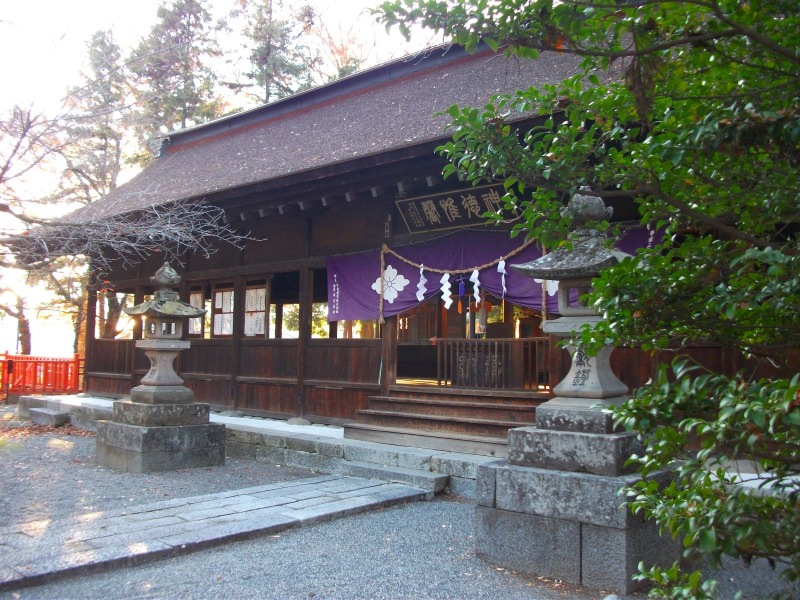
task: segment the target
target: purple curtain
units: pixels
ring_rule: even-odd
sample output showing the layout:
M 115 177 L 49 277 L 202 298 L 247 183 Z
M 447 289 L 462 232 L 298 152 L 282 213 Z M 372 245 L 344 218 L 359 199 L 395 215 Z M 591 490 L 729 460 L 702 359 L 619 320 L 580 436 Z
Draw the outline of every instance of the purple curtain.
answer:
M 464 284 L 462 288 L 466 295 L 473 294 L 473 283 L 470 279 L 472 270 L 507 256 L 525 243 L 521 237 L 511 239 L 507 231 L 463 230 L 421 243 L 391 249 L 412 263 L 424 265 L 423 274 L 426 280 L 423 301 L 435 296 L 441 296 L 442 274 L 427 269 L 452 271 L 470 270 L 465 275 L 449 275 L 453 302 L 458 302 L 460 280 Z M 378 319 L 380 315 L 380 278 L 381 272 L 380 249 L 356 254 L 327 257 L 329 321 Z M 541 256 L 541 252 L 532 244 L 505 262 L 505 292 L 503 288 L 503 276 L 496 265 L 481 269 L 479 273 L 480 289 L 518 305 L 541 310 L 543 284 L 518 273 L 510 265 L 528 262 Z M 420 279 L 420 270 L 387 253 L 385 257 L 384 296 L 383 313 L 384 317 L 400 314 L 419 304 L 417 296 Z M 648 244 L 650 232 L 643 228 L 631 230 L 617 247 L 632 254 L 637 248 Z M 553 313 L 558 312 L 554 283 L 549 283 L 546 297 L 547 311 Z

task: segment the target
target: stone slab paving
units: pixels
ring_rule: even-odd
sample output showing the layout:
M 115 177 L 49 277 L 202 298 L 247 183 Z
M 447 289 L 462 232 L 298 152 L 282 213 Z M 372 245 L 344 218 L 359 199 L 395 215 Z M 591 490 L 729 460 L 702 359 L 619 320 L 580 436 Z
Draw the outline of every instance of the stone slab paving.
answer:
M 430 499 L 434 493 L 405 485 L 367 478 L 327 475 L 314 478 L 152 503 L 124 510 L 91 513 L 68 519 L 32 521 L 0 527 L 0 591 L 7 591 L 56 579 L 61 576 L 83 572 L 95 572 L 118 566 L 127 566 L 186 553 L 230 541 L 275 533 L 290 528 L 404 502 Z

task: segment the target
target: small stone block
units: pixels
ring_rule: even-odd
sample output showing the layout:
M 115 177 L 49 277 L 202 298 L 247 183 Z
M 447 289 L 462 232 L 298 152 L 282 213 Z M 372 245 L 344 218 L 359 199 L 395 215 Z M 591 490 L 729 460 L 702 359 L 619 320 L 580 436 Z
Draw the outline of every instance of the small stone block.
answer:
M 466 479 L 476 479 L 479 466 L 488 463 L 498 461 L 494 457 L 455 453 L 444 453 L 435 455 L 431 459 L 431 470 L 437 472 Z
M 483 506 L 476 506 L 476 556 L 490 563 L 530 575 L 558 579 L 571 584 L 580 584 L 581 570 L 581 527 L 579 523 L 557 519 L 504 511 Z
M 256 446 L 255 459 L 258 462 L 267 463 L 275 465 L 286 465 L 286 450 L 282 448 L 278 448 L 271 446 Z
M 31 408 L 29 411 L 30 418 L 33 423 L 39 425 L 59 427 L 65 425 L 69 420 L 69 413 L 47 408 Z
M 477 496 L 477 484 L 475 479 L 457 477 L 450 475 L 449 482 L 450 494 L 466 498 L 473 499 Z
M 319 460 L 319 455 L 314 452 L 308 452 L 297 450 L 293 450 L 287 449 L 285 452 L 285 465 L 292 467 L 308 470 L 313 472 L 318 470 Z
M 285 447 L 289 450 L 294 450 L 309 453 L 316 453 L 317 451 L 318 438 L 314 436 L 301 434 L 301 435 L 290 436 L 285 438 Z
M 238 458 L 255 461 L 256 459 L 256 450 L 257 446 L 250 444 L 246 444 L 238 442 L 232 441 L 226 439 L 225 447 L 227 457 L 234 458 Z
M 507 461 L 503 460 L 495 460 L 495 461 L 483 464 L 478 467 L 476 482 L 475 500 L 478 505 L 489 507 L 495 507 L 496 483 L 496 474 L 498 469 L 508 465 Z
M 348 461 L 361 462 L 419 470 L 429 471 L 431 458 L 435 453 L 434 451 L 418 449 L 410 447 L 402 447 L 357 440 L 344 440 L 343 446 L 344 458 Z

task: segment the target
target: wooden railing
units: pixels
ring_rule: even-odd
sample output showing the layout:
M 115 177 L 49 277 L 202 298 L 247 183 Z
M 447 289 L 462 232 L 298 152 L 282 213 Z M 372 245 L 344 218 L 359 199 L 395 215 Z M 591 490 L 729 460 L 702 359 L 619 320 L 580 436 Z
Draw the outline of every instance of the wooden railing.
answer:
M 540 389 L 548 383 L 548 338 L 502 339 L 491 339 L 487 340 L 439 338 L 437 342 L 437 375 L 438 385 L 456 387 L 473 388 L 518 389 L 520 390 Z
M 81 370 L 83 360 L 77 353 L 71 358 L 53 358 L 22 355 L 11 355 L 4 353 L 0 358 L 0 384 L 4 393 L 75 393 L 81 390 L 82 375 Z

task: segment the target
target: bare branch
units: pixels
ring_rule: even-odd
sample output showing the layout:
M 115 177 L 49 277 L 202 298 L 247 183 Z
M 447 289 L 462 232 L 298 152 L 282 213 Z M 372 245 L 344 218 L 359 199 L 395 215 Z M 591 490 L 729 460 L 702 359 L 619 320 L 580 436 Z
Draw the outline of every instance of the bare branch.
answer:
M 36 270 L 63 256 L 84 256 L 90 258 L 97 269 L 107 272 L 115 262 L 127 266 L 138 263 L 155 254 L 162 255 L 166 260 L 182 262 L 187 254 L 198 252 L 207 258 L 223 244 L 229 244 L 241 250 L 246 241 L 257 239 L 237 230 L 226 222 L 224 210 L 215 206 L 192 201 L 184 203 L 162 206 L 154 205 L 140 212 L 93 218 L 85 220 L 68 217 L 59 221 L 43 223 L 20 234 L 12 233 L 0 238 L 0 244 L 17 259 L 17 266 L 29 270 Z

